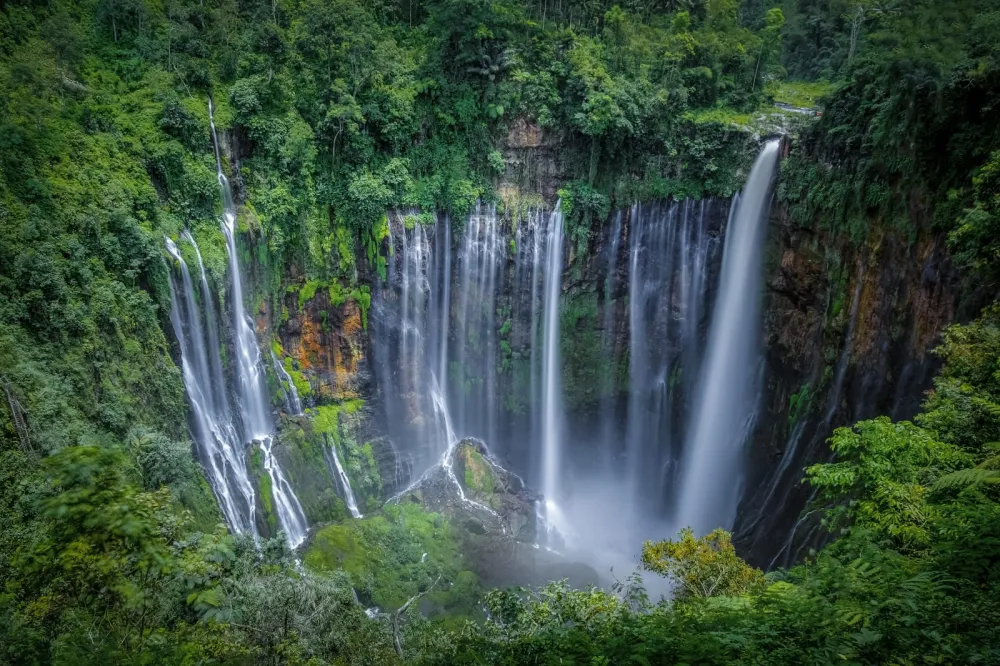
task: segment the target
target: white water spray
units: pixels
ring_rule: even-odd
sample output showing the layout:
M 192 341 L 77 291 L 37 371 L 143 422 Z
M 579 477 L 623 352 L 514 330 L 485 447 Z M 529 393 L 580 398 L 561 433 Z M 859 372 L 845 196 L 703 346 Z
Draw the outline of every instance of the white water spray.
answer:
M 344 494 L 345 502 L 350 513 L 353 518 L 358 519 L 363 517 L 358 507 L 355 496 L 348 477 L 340 461 L 335 444 L 330 444 L 329 449 L 334 465 L 335 472 Z
M 285 397 L 286 407 L 288 412 L 294 415 L 302 415 L 303 411 L 300 398 L 294 383 L 290 375 L 281 362 L 272 350 L 271 354 L 272 364 L 281 384 L 282 391 Z
M 270 478 L 272 495 L 274 502 L 274 508 L 280 525 L 285 533 L 287 542 L 293 550 L 304 542 L 309 528 L 302 508 L 299 502 L 272 452 L 273 437 L 266 437 L 257 441 L 263 455 L 263 466 Z

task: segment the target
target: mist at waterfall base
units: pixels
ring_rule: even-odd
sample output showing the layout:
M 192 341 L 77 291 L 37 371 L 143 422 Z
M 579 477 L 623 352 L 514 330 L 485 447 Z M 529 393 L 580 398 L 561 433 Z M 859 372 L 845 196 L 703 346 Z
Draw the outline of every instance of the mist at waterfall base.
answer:
M 703 534 L 716 526 L 731 527 L 739 494 L 743 446 L 752 430 L 760 363 L 759 340 L 763 242 L 779 145 L 771 140 L 763 147 L 741 194 L 731 200 L 689 200 L 640 205 L 613 214 L 597 261 L 601 358 L 599 399 L 584 410 L 567 410 L 564 353 L 571 352 L 564 307 L 574 287 L 567 278 L 569 251 L 561 209 L 531 212 L 515 220 L 499 217 L 493 206 L 480 205 L 467 219 L 456 222 L 441 214 L 428 225 L 414 211 L 390 213 L 386 276 L 375 285 L 371 316 L 374 370 L 389 433 L 416 472 L 440 463 L 457 440 L 474 437 L 486 443 L 493 455 L 542 493 L 537 544 L 592 566 L 604 578 L 626 576 L 637 563 L 643 540 L 668 538 L 688 524 Z M 625 358 L 627 372 L 612 361 Z

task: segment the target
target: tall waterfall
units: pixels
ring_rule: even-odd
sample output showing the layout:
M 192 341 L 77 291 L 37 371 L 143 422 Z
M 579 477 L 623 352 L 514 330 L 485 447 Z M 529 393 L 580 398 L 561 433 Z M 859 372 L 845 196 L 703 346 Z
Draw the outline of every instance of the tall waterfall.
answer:
M 182 373 L 191 408 L 194 434 L 200 456 L 226 522 L 232 530 L 258 536 L 255 518 L 256 494 L 247 469 L 241 441 L 231 419 L 226 387 L 220 371 L 217 377 L 212 369 L 219 356 L 218 333 L 214 328 L 214 321 L 209 321 L 207 331 L 202 327 L 198 304 L 187 266 L 174 242 L 167 238 L 166 243 L 169 253 L 180 267 L 180 280 L 171 272 L 171 323 L 181 351 Z M 210 294 L 203 302 L 207 313 L 212 309 Z
M 703 347 L 702 339 L 710 284 L 709 267 L 718 253 L 718 234 L 709 233 L 708 220 L 718 202 L 710 199 L 633 206 L 630 215 L 628 307 L 629 353 L 629 383 L 627 412 L 625 471 L 626 489 L 634 506 L 628 510 L 633 515 L 650 512 L 655 515 L 671 508 L 683 433 L 682 416 L 691 397 L 691 386 L 696 378 Z M 620 440 L 613 434 L 611 445 Z
M 543 384 L 542 405 L 542 491 L 547 500 L 547 507 L 561 499 L 560 486 L 562 447 L 562 416 L 560 391 L 559 334 L 560 294 L 563 248 L 562 244 L 563 222 L 559 202 L 549 218 L 547 240 L 545 277 L 546 285 L 544 304 Z
M 771 187 L 779 154 L 779 140 L 772 140 L 766 144 L 755 162 L 743 191 L 731 228 L 727 232 L 719 288 L 696 400 L 690 438 L 685 450 L 678 505 L 678 520 L 703 534 L 716 527 L 729 527 L 733 520 L 738 494 L 742 448 L 753 412 L 753 381 L 757 365 L 757 348 L 760 324 L 760 292 L 763 267 L 762 248 L 771 195 Z
M 445 216 L 437 218 L 433 226 L 428 227 L 409 214 L 404 222 L 392 219 L 394 232 L 390 237 L 394 244 L 387 270 L 386 284 L 376 284 L 372 321 L 376 363 L 390 428 L 395 440 L 410 443 L 406 450 L 417 473 L 439 461 L 454 441 L 441 374 L 448 372 L 447 357 L 449 346 L 447 322 L 449 303 L 443 295 L 451 291 L 444 269 L 450 270 L 449 221 Z
M 208 346 L 207 358 L 210 368 L 214 406 L 222 418 L 231 421 L 231 412 L 225 390 L 225 382 L 222 368 L 221 349 L 218 321 L 215 311 L 214 297 L 209 285 L 205 268 L 199 248 L 193 236 L 185 229 L 182 233 L 182 238 L 192 245 L 198 262 L 202 303 L 204 308 L 205 316 L 205 329 L 207 334 Z
M 211 127 L 217 162 L 217 173 L 223 204 L 222 230 L 225 236 L 229 267 L 231 306 L 232 310 L 237 363 L 236 372 L 238 395 L 244 431 L 244 439 L 248 441 L 270 437 L 273 432 L 269 411 L 263 388 L 263 373 L 256 336 L 245 311 L 242 281 L 235 235 L 236 213 L 230 185 L 222 169 L 215 127 L 212 119 Z
M 304 541 L 308 524 L 301 506 L 272 452 L 274 432 L 264 388 L 263 369 L 256 337 L 249 319 L 244 310 L 242 281 L 235 238 L 236 212 L 231 189 L 222 169 L 220 152 L 211 103 L 209 109 L 211 132 L 217 165 L 217 173 L 223 205 L 222 230 L 226 239 L 230 279 L 230 304 L 232 308 L 236 363 L 234 368 L 242 436 L 237 441 L 245 443 L 256 442 L 262 452 L 264 467 L 270 478 L 273 503 L 281 527 L 290 546 L 294 549 Z M 239 531 L 251 531 L 256 535 L 254 520 L 254 494 L 242 455 L 243 447 L 228 446 L 232 451 L 230 466 L 239 469 L 232 474 L 247 479 L 245 484 L 240 480 L 238 485 L 245 488 L 242 494 L 249 507 L 246 512 L 247 519 L 240 521 L 227 517 L 231 527 Z M 211 401 L 216 414 L 228 414 L 230 409 L 220 407 L 226 399 L 225 387 L 217 384 L 222 375 L 221 357 L 208 362 L 201 351 L 195 349 L 195 364 L 207 375 L 215 375 L 217 386 L 213 387 Z M 221 355 L 217 332 L 213 331 L 210 336 L 215 345 L 208 356 Z M 193 409 L 197 411 L 196 386 L 192 383 L 187 386 Z M 190 283 L 185 264 L 180 262 L 186 290 Z M 189 314 L 189 321 L 195 321 L 197 309 L 193 307 Z M 202 266 L 203 290 L 207 292 L 207 280 Z M 208 304 L 206 310 L 214 320 L 214 309 Z M 225 427 L 233 429 L 232 421 L 228 420 Z M 230 495 L 228 484 L 220 484 L 226 487 L 226 495 Z M 223 479 L 229 474 L 228 470 L 222 473 Z
M 413 211 L 390 211 L 386 279 L 375 284 L 371 322 L 376 378 L 392 439 L 400 444 L 417 474 L 439 463 L 450 471 L 454 442 L 469 437 L 480 439 L 519 470 L 546 498 L 538 508 L 544 545 L 588 551 L 594 564 L 626 564 L 644 537 L 692 523 L 699 529 L 730 523 L 741 466 L 739 454 L 752 416 L 751 391 L 758 360 L 756 352 L 763 229 L 778 150 L 774 141 L 763 149 L 742 195 L 733 199 L 680 200 L 638 205 L 614 212 L 600 242 L 600 256 L 580 256 L 566 247 L 560 204 L 547 214 L 500 216 L 492 205 L 479 204 L 463 223 L 441 216 L 432 220 Z M 577 341 L 601 355 L 599 368 L 580 368 Z
M 389 213 L 390 249 L 386 279 L 375 284 L 371 320 L 376 374 L 392 438 L 407 444 L 403 453 L 410 456 L 416 474 L 447 458 L 446 453 L 455 440 L 470 436 L 491 443 L 501 439 L 501 425 L 511 410 L 528 416 L 531 394 L 542 392 L 532 379 L 540 376 L 541 354 L 535 359 L 532 342 L 541 327 L 540 266 L 544 259 L 546 228 L 541 216 L 533 213 L 509 226 L 492 205 L 478 205 L 455 234 L 450 218 L 441 214 L 429 225 L 412 211 Z M 523 389 L 503 396 L 499 390 L 510 388 L 513 382 Z M 512 293 L 506 286 L 512 278 L 517 286 Z

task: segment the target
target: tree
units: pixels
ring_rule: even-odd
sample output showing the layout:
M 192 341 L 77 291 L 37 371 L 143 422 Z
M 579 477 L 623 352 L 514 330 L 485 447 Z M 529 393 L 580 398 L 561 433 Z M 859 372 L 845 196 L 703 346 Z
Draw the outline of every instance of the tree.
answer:
M 719 528 L 704 537 L 696 538 L 691 528 L 685 528 L 680 533 L 680 539 L 644 543 L 642 550 L 642 568 L 670 578 L 677 584 L 676 595 L 678 599 L 720 596 L 738 596 L 752 593 L 761 590 L 764 582 L 763 572 L 750 566 L 737 556 L 731 541 L 731 534 Z
M 870 531 L 876 538 L 906 551 L 918 550 L 926 547 L 930 540 L 929 523 L 935 510 L 926 500 L 928 488 L 940 475 L 968 465 L 969 457 L 956 447 L 938 441 L 928 432 L 908 422 L 892 423 L 886 416 L 856 423 L 852 428 L 838 428 L 829 442 L 836 458 L 832 463 L 813 465 L 806 470 L 808 483 L 818 490 L 820 499 L 827 503 L 825 523 L 832 529 L 851 529 L 856 527 Z

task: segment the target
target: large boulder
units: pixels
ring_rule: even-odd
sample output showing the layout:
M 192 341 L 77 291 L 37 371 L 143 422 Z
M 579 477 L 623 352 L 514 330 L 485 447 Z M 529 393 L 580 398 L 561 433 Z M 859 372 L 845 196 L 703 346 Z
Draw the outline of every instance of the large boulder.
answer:
M 440 463 L 429 470 L 398 497 L 399 501 L 416 501 L 428 509 L 448 516 L 474 534 L 498 535 L 510 540 L 533 543 L 536 535 L 536 503 L 540 497 L 527 488 L 520 477 L 503 466 L 489 451 L 485 444 L 473 439 L 464 439 L 454 445 L 445 455 Z
M 396 499 L 400 502 L 417 502 L 427 510 L 448 516 L 458 531 L 464 553 L 471 568 L 485 587 L 516 585 L 539 585 L 551 580 L 568 578 L 571 584 L 580 587 L 600 583 L 600 577 L 591 567 L 568 559 L 559 553 L 539 547 L 536 542 L 538 528 L 537 505 L 542 498 L 530 489 L 518 475 L 505 467 L 481 441 L 466 439 L 455 444 L 435 467 L 429 470 Z

